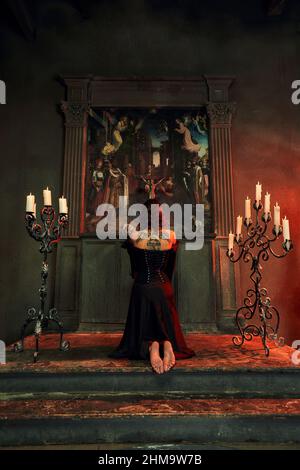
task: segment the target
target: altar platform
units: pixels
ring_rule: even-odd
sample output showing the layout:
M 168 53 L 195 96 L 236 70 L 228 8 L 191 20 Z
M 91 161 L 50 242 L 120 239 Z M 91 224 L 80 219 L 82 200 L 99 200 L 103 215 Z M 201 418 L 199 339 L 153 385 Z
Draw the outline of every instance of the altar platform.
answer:
M 62 352 L 57 349 L 59 341 L 58 334 L 43 335 L 41 342 L 41 352 L 37 364 L 33 363 L 33 337 L 26 338 L 24 353 L 14 353 L 10 345 L 7 354 L 7 365 L 0 365 L 0 446 L 12 446 L 52 444 L 82 444 L 172 442 L 235 442 L 300 443 L 300 367 L 292 363 L 291 356 L 294 350 L 287 346 L 280 347 L 270 344 L 270 356 L 266 358 L 260 339 L 256 338 L 239 349 L 233 346 L 231 335 L 192 333 L 186 334 L 187 344 L 196 351 L 196 357 L 178 361 L 174 369 L 162 375 L 153 374 L 150 364 L 144 361 L 113 360 L 107 355 L 119 342 L 121 333 L 78 333 L 65 335 L 72 345 L 70 351 Z

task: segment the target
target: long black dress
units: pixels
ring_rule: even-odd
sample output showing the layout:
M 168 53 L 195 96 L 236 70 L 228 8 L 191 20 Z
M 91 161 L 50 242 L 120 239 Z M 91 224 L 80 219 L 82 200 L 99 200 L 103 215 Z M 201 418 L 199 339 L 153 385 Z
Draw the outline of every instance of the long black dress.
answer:
M 195 352 L 187 347 L 181 328 L 177 311 L 171 282 L 176 253 L 176 247 L 165 251 L 149 250 L 136 248 L 129 241 L 123 245 L 127 248 L 130 258 L 132 275 L 134 279 L 127 318 L 124 333 L 119 345 L 109 356 L 115 358 L 144 359 L 149 359 L 149 346 L 152 341 L 158 341 L 160 345 L 160 352 L 163 353 L 163 343 L 166 339 L 171 342 L 176 360 L 194 356 Z

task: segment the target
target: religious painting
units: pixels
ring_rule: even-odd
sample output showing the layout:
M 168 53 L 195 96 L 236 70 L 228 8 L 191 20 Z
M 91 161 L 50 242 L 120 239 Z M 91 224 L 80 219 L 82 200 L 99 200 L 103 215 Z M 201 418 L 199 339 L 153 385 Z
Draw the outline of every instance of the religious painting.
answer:
M 146 199 L 156 197 L 160 203 L 174 204 L 203 204 L 208 214 L 210 210 L 210 170 L 207 114 L 204 106 L 196 109 L 156 108 L 113 108 L 109 109 L 97 108 L 90 109 L 88 132 L 88 161 L 86 174 L 85 207 L 86 231 L 93 232 L 99 219 L 96 215 L 97 207 L 102 203 L 108 203 L 119 209 L 119 196 L 127 196 L 128 204 L 143 203 Z

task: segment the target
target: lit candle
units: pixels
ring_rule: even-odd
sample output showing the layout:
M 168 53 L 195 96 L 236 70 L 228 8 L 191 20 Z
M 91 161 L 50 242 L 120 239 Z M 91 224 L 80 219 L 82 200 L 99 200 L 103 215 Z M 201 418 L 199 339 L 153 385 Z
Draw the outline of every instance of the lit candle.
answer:
M 60 199 L 59 197 L 59 213 L 63 214 L 67 214 L 68 212 L 67 201 L 65 197 L 63 195 Z
M 233 250 L 234 239 L 234 235 L 230 230 L 228 242 L 228 247 L 229 251 Z
M 290 236 L 289 221 L 286 217 L 283 219 L 282 220 L 283 232 L 283 236 L 284 240 L 290 240 Z
M 48 188 L 47 186 L 47 188 L 43 190 L 43 196 L 44 202 L 44 206 L 51 206 L 52 204 L 51 192 Z
M 261 195 L 262 189 L 262 185 L 258 182 L 256 185 L 256 199 L 257 203 L 261 201 Z
M 264 212 L 266 214 L 268 214 L 270 211 L 270 194 L 267 192 L 265 195 Z
M 240 216 L 237 216 L 236 232 L 237 238 L 238 238 L 241 233 L 242 225 L 242 216 L 238 215 Z
M 280 207 L 276 201 L 276 205 L 274 207 L 274 225 L 277 227 L 279 227 L 280 223 Z
M 26 212 L 34 212 L 35 196 L 30 193 L 31 194 L 27 195 L 26 204 Z
M 251 217 L 251 201 L 247 195 L 247 198 L 245 200 L 245 217 L 246 219 L 250 219 Z

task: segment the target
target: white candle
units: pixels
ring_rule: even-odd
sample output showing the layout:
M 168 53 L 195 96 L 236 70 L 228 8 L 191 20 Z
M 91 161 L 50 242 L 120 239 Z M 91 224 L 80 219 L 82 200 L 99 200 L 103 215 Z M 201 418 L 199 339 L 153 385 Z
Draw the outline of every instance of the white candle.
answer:
M 290 236 L 289 221 L 286 217 L 283 219 L 282 220 L 283 232 L 283 236 L 284 240 L 290 240 Z
M 240 216 L 237 216 L 236 231 L 237 239 L 241 233 L 242 225 L 242 216 L 238 215 Z
M 60 199 L 59 197 L 59 213 L 63 214 L 67 214 L 68 210 L 67 205 L 67 201 L 65 197 L 63 195 Z
M 274 225 L 277 227 L 279 227 L 280 223 L 280 207 L 276 201 L 276 205 L 274 207 Z
M 234 235 L 231 231 L 229 234 L 228 245 L 228 247 L 229 251 L 233 250 L 234 239 Z
M 247 198 L 245 200 L 245 217 L 246 219 L 250 219 L 251 217 L 251 201 L 247 195 Z
M 31 194 L 27 195 L 26 204 L 26 212 L 34 212 L 35 196 L 30 193 Z
M 44 206 L 51 206 L 52 204 L 51 192 L 48 188 L 47 186 L 47 188 L 43 190 L 43 196 L 44 202 Z
M 270 211 L 270 194 L 267 192 L 265 195 L 264 212 L 266 214 L 268 214 Z
M 258 182 L 256 185 L 256 201 L 259 202 L 261 201 L 261 195 L 262 189 L 262 185 Z

